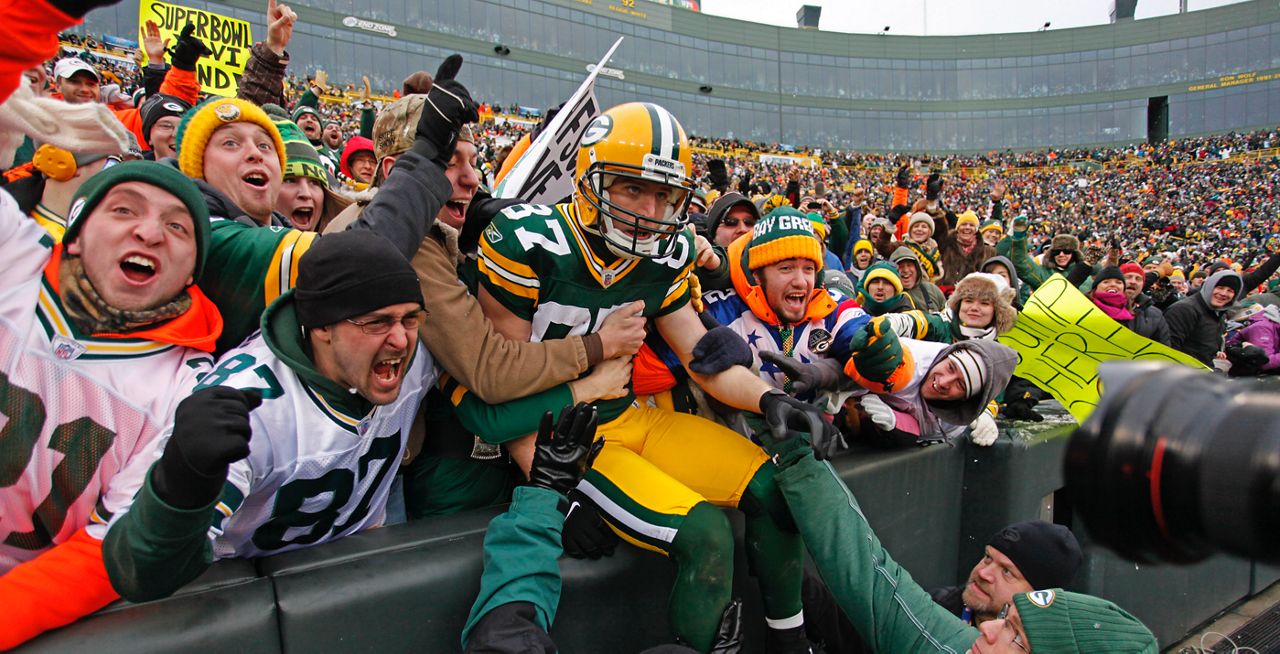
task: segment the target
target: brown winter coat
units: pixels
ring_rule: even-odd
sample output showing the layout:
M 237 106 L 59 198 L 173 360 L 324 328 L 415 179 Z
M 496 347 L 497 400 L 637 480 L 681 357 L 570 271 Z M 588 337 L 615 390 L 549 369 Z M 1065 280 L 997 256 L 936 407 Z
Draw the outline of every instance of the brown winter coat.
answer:
M 980 235 L 975 235 L 977 242 L 969 254 L 965 254 L 963 247 L 956 241 L 955 232 L 950 232 L 940 246 L 940 255 L 944 275 L 936 282 L 940 286 L 953 286 L 961 279 L 973 272 L 980 272 L 983 263 L 997 254 L 995 248 L 986 244 L 981 240 Z

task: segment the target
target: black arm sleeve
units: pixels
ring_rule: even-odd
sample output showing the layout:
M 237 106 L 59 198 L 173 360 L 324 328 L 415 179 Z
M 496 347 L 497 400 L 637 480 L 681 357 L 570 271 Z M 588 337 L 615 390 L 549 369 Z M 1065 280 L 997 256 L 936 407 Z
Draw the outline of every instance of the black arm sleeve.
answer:
M 536 610 L 532 603 L 517 601 L 501 605 L 486 613 L 476 624 L 472 630 L 466 651 L 470 653 L 498 653 L 502 652 L 521 653 L 555 653 L 557 649 L 549 634 L 541 628 L 535 620 Z
M 143 80 L 145 97 L 149 97 L 159 92 L 164 80 L 168 67 L 163 65 L 149 65 L 143 68 Z
M 1242 275 L 1244 284 L 1242 294 L 1248 293 L 1255 289 L 1270 279 L 1280 267 L 1280 251 L 1271 255 L 1261 266 L 1250 272 Z
M 349 229 L 368 229 L 386 238 L 400 250 L 407 260 L 411 260 L 437 215 L 452 194 L 452 186 L 440 167 L 411 149 L 402 155 L 374 198 Z

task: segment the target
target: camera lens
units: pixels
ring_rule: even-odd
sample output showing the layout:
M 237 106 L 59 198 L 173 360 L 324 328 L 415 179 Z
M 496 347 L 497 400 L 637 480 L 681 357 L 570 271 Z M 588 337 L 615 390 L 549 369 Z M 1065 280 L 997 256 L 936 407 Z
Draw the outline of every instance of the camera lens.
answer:
M 1280 523 L 1274 519 L 1280 506 L 1280 392 L 1265 389 L 1256 381 L 1233 381 L 1181 366 L 1140 363 L 1103 364 L 1100 374 L 1106 391 L 1096 410 L 1069 439 L 1063 470 L 1069 492 L 1092 538 L 1131 560 L 1146 562 L 1192 562 L 1205 558 L 1217 549 L 1263 560 L 1280 561 Z

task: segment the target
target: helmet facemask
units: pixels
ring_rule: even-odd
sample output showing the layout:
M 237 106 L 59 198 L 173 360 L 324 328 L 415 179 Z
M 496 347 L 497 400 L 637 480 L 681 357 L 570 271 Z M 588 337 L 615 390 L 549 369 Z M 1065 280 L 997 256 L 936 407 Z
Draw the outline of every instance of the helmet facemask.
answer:
M 686 211 L 692 195 L 692 180 L 685 175 L 684 164 L 647 153 L 642 166 L 606 161 L 593 161 L 578 181 L 580 195 L 597 212 L 596 228 L 613 254 L 626 258 L 661 258 L 671 255 L 678 241 L 678 235 L 688 225 Z M 670 190 L 670 196 L 658 206 L 661 214 L 655 217 L 648 216 L 626 209 L 610 198 L 609 188 L 620 180 L 630 179 L 663 185 Z

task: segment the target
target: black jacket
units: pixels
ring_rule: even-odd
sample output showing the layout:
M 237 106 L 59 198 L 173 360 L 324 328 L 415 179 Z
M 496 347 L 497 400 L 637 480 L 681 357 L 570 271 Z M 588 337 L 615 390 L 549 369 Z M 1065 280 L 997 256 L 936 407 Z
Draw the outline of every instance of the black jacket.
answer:
M 1226 309 L 1213 309 L 1210 304 L 1213 288 L 1224 283 L 1235 287 L 1237 291 L 1237 300 L 1243 287 L 1243 281 L 1238 273 L 1230 270 L 1223 270 L 1210 275 L 1199 291 L 1173 304 L 1165 315 L 1170 335 L 1170 344 L 1173 348 L 1190 355 L 1206 365 L 1211 365 L 1217 353 L 1222 350 Z
M 961 585 L 959 586 L 943 587 L 929 591 L 934 602 L 942 606 L 957 616 L 961 616 L 965 608 L 962 597 L 965 586 Z
M 1165 345 L 1170 345 L 1171 335 L 1164 314 L 1155 304 L 1151 297 L 1140 293 L 1134 300 L 1134 306 L 1132 310 L 1134 317 L 1126 326 L 1139 335 Z

